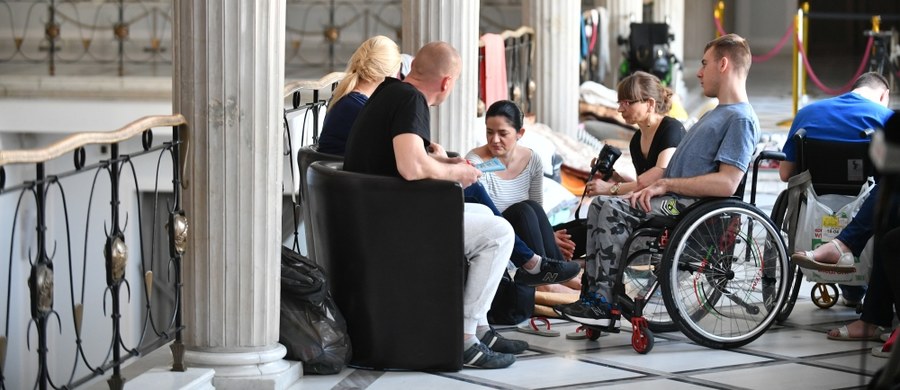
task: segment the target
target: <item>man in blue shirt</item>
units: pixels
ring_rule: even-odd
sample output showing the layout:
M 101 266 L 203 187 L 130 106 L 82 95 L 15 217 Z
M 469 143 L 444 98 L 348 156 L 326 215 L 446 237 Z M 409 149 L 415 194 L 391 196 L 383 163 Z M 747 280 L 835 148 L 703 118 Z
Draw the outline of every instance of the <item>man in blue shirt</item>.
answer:
M 860 134 L 866 130 L 883 128 L 894 112 L 888 108 L 890 91 L 888 80 L 876 72 L 867 72 L 856 79 L 850 92 L 813 103 L 798 111 L 783 149 L 787 159 L 780 164 L 779 173 L 782 181 L 788 181 L 797 168 L 796 147 L 792 137 L 800 129 L 804 129 L 810 139 L 853 143 L 869 141 Z M 822 245 L 812 251 L 795 254 L 791 259 L 800 267 L 829 271 L 844 272 L 844 268 L 853 268 L 853 256 L 859 256 L 873 232 L 873 211 L 878 192 L 877 185 L 870 194 L 851 223 L 828 245 Z M 840 285 L 845 305 L 855 307 L 861 302 L 866 292 L 866 286 Z M 856 337 L 864 332 L 858 329 L 867 322 L 860 320 L 844 328 L 844 336 L 831 331 L 828 337 Z M 868 334 L 874 331 L 876 321 L 869 320 Z M 868 309 L 863 312 L 880 312 L 872 308 Z M 866 302 L 868 306 L 880 306 Z M 886 310 L 891 311 L 889 302 Z
M 792 139 L 795 133 L 800 129 L 805 129 L 809 138 L 828 141 L 849 142 L 868 142 L 860 135 L 863 131 L 882 127 L 893 113 L 888 107 L 890 91 L 888 81 L 879 73 L 869 72 L 861 75 L 854 83 L 851 91 L 841 95 L 810 104 L 799 110 L 794 118 L 783 151 L 787 159 L 779 165 L 780 180 L 786 181 L 795 174 L 796 148 Z

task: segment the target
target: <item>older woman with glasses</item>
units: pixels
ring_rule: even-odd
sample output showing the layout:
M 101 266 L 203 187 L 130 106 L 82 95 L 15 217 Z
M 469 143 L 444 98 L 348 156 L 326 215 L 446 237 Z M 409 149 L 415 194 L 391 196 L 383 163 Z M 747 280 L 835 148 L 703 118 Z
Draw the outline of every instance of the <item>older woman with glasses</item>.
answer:
M 618 110 L 628 124 L 638 124 L 639 128 L 632 138 L 629 147 L 638 178 L 633 182 L 615 174 L 609 182 L 597 178 L 586 184 L 588 195 L 618 195 L 628 193 L 643 188 L 661 178 L 675 150 L 685 133 L 685 129 L 681 122 L 667 115 L 672 105 L 672 91 L 661 84 L 657 77 L 645 72 L 638 71 L 622 80 L 617 86 L 618 102 Z

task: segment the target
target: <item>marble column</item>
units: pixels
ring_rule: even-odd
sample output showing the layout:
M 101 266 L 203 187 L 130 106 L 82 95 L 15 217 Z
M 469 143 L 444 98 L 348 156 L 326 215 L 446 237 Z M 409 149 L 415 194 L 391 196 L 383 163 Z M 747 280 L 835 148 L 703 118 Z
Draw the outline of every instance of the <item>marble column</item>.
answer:
M 188 367 L 211 367 L 217 372 L 213 384 L 218 389 L 281 389 L 296 381 L 302 373 L 300 365 L 283 359 L 287 349 L 278 343 L 279 327 L 282 178 L 282 127 L 284 66 L 285 2 L 277 0 L 184 0 L 175 2 L 173 84 L 173 110 L 186 116 L 188 129 L 184 200 L 189 226 L 189 241 L 183 268 L 183 302 L 185 360 Z
M 480 0 L 402 0 L 402 51 L 414 55 L 421 46 L 432 41 L 445 41 L 452 45 L 460 54 L 462 61 L 462 71 L 453 91 L 441 105 L 431 109 L 431 127 L 432 140 L 442 145 L 447 150 L 464 154 L 476 145 L 477 134 L 483 134 L 483 122 L 479 125 L 477 115 L 478 93 L 478 33 Z
M 610 22 L 609 31 L 611 44 L 615 46 L 611 48 L 610 62 L 616 71 L 608 74 L 603 83 L 608 87 L 614 89 L 619 79 L 618 74 L 618 69 L 623 59 L 622 47 L 618 46 L 617 41 L 619 37 L 627 38 L 630 34 L 630 22 L 639 23 L 643 21 L 643 2 L 631 0 L 595 0 L 595 5 L 606 7 L 609 12 L 610 18 Z
M 536 87 L 533 104 L 536 121 L 547 124 L 555 131 L 575 137 L 577 133 L 578 119 L 579 77 L 581 1 L 577 0 L 522 0 L 523 25 L 531 26 L 535 31 L 534 72 Z

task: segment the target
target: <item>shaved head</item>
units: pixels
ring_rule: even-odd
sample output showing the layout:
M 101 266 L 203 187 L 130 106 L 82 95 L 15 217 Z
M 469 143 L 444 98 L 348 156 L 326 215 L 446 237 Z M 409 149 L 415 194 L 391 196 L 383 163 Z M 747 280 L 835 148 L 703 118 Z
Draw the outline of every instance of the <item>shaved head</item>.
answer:
M 461 65 L 461 60 L 457 50 L 449 44 L 445 42 L 438 41 L 429 43 L 422 47 L 416 54 L 411 66 L 411 70 L 410 74 L 422 80 L 438 80 L 448 76 L 453 77 L 457 76 Z

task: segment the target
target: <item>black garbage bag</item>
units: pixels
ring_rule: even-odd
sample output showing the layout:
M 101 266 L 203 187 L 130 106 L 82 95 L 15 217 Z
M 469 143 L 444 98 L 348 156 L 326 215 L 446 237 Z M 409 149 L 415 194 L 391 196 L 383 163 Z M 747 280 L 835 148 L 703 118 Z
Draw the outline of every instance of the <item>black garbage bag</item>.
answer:
M 305 373 L 318 374 L 338 374 L 351 358 L 351 347 L 345 320 L 338 310 L 327 287 L 325 274 L 317 265 L 305 257 L 287 247 L 283 247 L 281 266 L 281 300 L 280 333 L 279 342 L 287 348 L 286 359 L 303 361 Z

